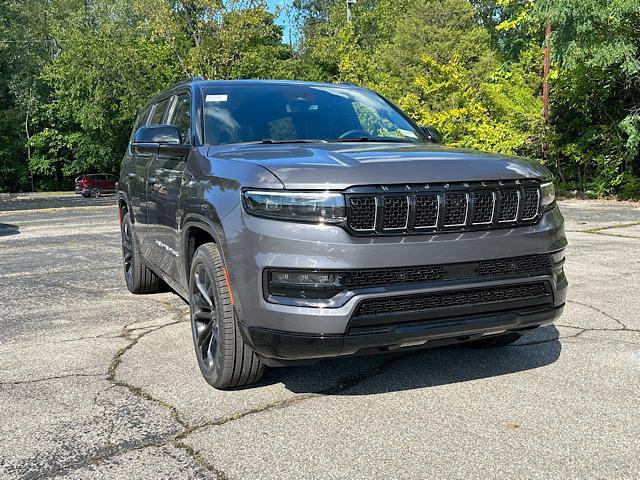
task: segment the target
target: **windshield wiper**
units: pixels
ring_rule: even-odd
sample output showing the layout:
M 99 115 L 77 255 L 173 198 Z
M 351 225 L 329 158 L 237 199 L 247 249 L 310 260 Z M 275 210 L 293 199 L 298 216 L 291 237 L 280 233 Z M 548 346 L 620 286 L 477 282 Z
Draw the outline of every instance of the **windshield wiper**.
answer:
M 393 138 L 385 137 L 387 138 L 367 137 L 357 137 L 353 138 L 340 138 L 329 141 L 332 142 L 379 142 L 402 143 L 417 143 L 413 140 L 397 138 Z
M 246 143 L 265 144 L 285 144 L 306 143 L 327 143 L 327 140 L 319 139 L 302 139 L 280 140 L 273 140 L 268 138 L 260 141 L 252 142 L 248 142 Z

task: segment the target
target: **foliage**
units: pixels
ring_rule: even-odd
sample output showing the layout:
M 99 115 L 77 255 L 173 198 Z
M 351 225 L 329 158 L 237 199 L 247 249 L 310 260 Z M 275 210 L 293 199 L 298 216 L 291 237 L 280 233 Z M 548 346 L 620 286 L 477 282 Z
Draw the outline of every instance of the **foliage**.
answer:
M 298 29 L 295 46 L 283 42 L 283 32 L 264 0 L 0 0 L 0 191 L 63 187 L 79 172 L 116 171 L 136 113 L 146 99 L 167 86 L 189 76 L 202 75 L 208 78 L 294 78 L 306 80 L 350 82 L 375 89 L 401 106 L 419 123 L 438 127 L 448 145 L 532 156 L 541 160 L 554 170 L 563 185 L 603 195 L 639 196 L 640 185 L 640 4 L 635 0 L 357 0 L 353 22 L 347 22 L 344 0 L 293 0 L 293 9 Z M 545 125 L 542 118 L 541 92 L 544 27 L 549 19 L 552 25 L 551 120 Z M 384 125 L 370 125 L 373 130 L 384 129 Z
M 537 15 L 542 19 L 551 19 L 554 29 L 553 43 L 556 59 L 557 76 L 552 85 L 552 91 L 555 138 L 551 145 L 551 155 L 556 157 L 565 177 L 579 180 L 581 189 L 590 189 L 601 195 L 619 192 L 627 196 L 637 191 L 635 178 L 640 172 L 640 38 L 640 4 L 635 0 L 619 0 L 611 3 L 598 0 L 543 0 L 537 8 Z

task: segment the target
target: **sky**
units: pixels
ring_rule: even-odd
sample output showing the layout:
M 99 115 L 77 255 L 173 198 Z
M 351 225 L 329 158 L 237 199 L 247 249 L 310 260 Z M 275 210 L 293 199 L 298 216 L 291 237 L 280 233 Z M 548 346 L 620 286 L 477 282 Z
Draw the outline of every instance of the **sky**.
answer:
M 285 15 L 282 14 L 277 18 L 276 23 L 284 28 L 284 36 L 283 40 L 288 44 L 289 38 L 290 29 Z M 267 0 L 268 5 L 270 11 L 274 11 L 277 5 L 283 6 L 287 6 L 286 5 L 291 3 L 291 0 Z

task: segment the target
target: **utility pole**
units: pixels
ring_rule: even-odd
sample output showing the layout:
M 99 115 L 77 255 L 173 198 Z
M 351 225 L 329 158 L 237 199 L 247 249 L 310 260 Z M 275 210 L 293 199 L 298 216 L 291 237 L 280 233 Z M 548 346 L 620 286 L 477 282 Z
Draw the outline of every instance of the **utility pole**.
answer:
M 352 9 L 354 5 L 355 5 L 357 0 L 346 0 L 347 14 L 347 21 L 350 22 L 352 21 L 353 15 Z
M 545 37 L 544 64 L 543 79 L 543 113 L 545 124 L 547 124 L 549 119 L 549 82 L 551 47 L 550 43 L 551 37 L 551 24 L 548 20 L 546 24 Z

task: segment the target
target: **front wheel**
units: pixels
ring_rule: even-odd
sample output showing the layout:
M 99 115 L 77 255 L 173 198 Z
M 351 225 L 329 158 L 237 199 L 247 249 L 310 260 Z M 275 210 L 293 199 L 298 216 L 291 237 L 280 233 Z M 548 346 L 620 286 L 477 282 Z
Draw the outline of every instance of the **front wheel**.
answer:
M 92 187 L 90 190 L 90 196 L 93 198 L 98 198 L 101 194 L 101 189 L 98 187 Z
M 207 243 L 198 248 L 195 253 L 190 271 L 189 290 L 192 332 L 195 350 L 200 370 L 206 381 L 215 388 L 222 389 L 237 387 L 257 382 L 263 376 L 264 366 L 260 359 L 244 341 L 237 324 L 231 295 L 227 282 L 222 258 L 215 243 Z

